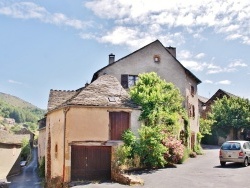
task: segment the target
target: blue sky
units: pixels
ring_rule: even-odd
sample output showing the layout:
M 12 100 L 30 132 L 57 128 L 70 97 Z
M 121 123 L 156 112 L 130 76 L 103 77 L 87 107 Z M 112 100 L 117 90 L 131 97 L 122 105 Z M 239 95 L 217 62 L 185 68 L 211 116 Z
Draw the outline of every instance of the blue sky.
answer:
M 50 89 L 74 90 L 84 86 L 86 82 L 90 82 L 93 74 L 108 63 L 108 56 L 111 52 L 116 55 L 116 60 L 132 52 L 157 39 L 161 41 L 163 45 L 176 47 L 178 60 L 202 81 L 198 88 L 199 95 L 210 98 L 219 88 L 244 98 L 250 98 L 249 84 L 250 80 L 250 2 L 241 0 L 228 1 L 224 0 L 208 0 L 204 1 L 200 0 L 185 1 L 181 0 L 170 1 L 154 0 L 138 0 L 134 1 L 122 0 L 21 0 L 0 0 L 0 92 L 11 94 L 27 101 L 41 108 L 46 109 Z

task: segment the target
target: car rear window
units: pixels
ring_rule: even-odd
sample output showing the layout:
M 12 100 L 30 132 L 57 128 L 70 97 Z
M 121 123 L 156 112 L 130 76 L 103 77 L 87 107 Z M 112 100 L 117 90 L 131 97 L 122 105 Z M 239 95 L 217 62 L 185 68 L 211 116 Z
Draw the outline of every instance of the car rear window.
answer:
M 230 143 L 226 142 L 228 143 L 224 143 L 221 147 L 222 150 L 240 150 L 240 143 Z

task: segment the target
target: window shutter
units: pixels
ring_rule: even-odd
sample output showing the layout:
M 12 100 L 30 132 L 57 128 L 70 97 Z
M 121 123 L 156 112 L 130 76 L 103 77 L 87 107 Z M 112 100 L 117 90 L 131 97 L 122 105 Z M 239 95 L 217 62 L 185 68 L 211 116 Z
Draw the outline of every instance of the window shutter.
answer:
M 121 84 L 123 88 L 127 89 L 128 87 L 128 75 L 122 74 L 121 77 Z

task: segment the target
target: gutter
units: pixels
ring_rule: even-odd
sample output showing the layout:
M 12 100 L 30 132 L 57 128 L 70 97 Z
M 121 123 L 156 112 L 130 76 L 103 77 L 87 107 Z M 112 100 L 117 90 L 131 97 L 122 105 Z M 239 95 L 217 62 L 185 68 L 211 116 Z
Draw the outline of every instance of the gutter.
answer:
M 63 109 L 64 117 L 63 132 L 63 182 L 65 182 L 65 143 L 66 137 L 65 139 L 66 135 L 66 121 L 67 117 L 66 119 L 67 112 L 68 112 L 70 108 L 68 107 L 67 107 Z

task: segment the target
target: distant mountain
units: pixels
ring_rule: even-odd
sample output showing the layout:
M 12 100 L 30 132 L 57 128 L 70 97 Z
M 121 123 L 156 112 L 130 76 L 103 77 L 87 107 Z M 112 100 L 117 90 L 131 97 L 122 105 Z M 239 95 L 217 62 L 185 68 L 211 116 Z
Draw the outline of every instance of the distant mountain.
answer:
M 35 106 L 34 105 L 19 98 L 11 95 L 0 92 L 0 116 L 4 117 L 5 118 L 13 118 L 18 123 L 27 123 L 25 122 L 37 123 L 37 121 L 43 117 L 46 112 L 46 111 Z
M 30 103 L 15 96 L 13 96 L 9 94 L 7 94 L 0 92 L 0 100 L 4 101 L 9 104 L 16 107 L 25 108 L 32 108 L 30 109 L 35 108 L 33 109 L 37 108 L 39 109 L 39 108 Z

